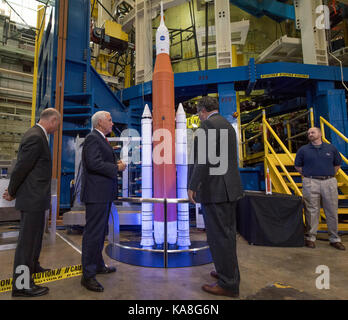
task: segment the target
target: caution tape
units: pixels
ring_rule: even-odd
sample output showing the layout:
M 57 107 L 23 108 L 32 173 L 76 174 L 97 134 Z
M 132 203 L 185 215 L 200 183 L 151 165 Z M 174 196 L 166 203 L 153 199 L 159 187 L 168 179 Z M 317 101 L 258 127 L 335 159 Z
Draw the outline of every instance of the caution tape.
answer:
M 309 75 L 307 74 L 303 74 L 285 73 L 274 73 L 272 74 L 265 74 L 261 75 L 261 79 L 271 78 L 280 77 L 286 77 L 299 78 L 303 78 L 308 79 L 309 77 Z
M 71 266 L 55 269 L 50 270 L 45 272 L 33 274 L 34 283 L 37 285 L 49 282 L 51 282 L 65 279 L 81 275 L 82 273 L 82 265 L 73 265 L 75 266 Z M 8 279 L 2 280 L 0 280 L 0 293 L 10 291 L 12 290 L 12 278 Z
M 187 118 L 187 128 L 198 128 L 200 125 L 200 121 L 199 116 L 195 115 L 192 116 Z

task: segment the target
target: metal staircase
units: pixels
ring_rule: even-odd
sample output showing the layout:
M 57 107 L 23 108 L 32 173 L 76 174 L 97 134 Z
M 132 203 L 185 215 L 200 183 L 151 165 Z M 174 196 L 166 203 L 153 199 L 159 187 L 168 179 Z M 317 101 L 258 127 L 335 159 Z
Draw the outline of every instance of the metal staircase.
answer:
M 270 177 L 272 182 L 272 189 L 274 192 L 297 195 L 302 197 L 302 177 L 295 169 L 294 164 L 296 153 L 291 153 L 278 136 L 267 121 L 266 118 L 265 112 L 263 112 L 262 124 L 265 154 L 264 160 L 265 172 L 266 174 L 268 168 Z M 348 175 L 340 168 L 336 176 L 338 182 L 339 196 L 339 210 L 338 208 L 339 222 L 338 227 L 339 231 L 348 231 L 348 217 L 346 221 L 344 221 L 345 215 L 348 215 L 348 206 L 343 203 L 348 199 Z M 320 117 L 320 121 L 323 141 L 327 143 L 331 143 L 326 138 L 324 125 L 325 125 L 338 135 L 348 144 L 348 138 L 346 137 L 328 122 L 324 118 Z M 319 230 L 327 230 L 327 226 L 325 222 L 325 215 L 323 209 L 321 209 L 319 224 Z M 276 153 L 270 142 L 268 137 L 272 137 L 280 146 L 283 152 L 284 153 Z M 348 160 L 345 156 L 341 154 L 343 160 L 348 166 Z

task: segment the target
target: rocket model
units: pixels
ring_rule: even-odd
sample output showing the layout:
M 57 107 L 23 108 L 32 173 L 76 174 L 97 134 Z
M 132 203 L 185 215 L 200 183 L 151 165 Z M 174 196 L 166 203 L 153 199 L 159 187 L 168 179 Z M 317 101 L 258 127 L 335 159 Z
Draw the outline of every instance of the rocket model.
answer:
M 177 173 L 177 197 L 183 199 L 187 198 L 187 176 L 188 172 L 187 139 L 187 126 L 186 115 L 183 108 L 182 104 L 180 102 L 176 115 L 176 126 L 175 153 Z M 178 203 L 178 211 L 177 215 L 178 219 L 178 237 L 177 244 L 180 249 L 188 249 L 191 244 L 189 234 L 189 203 Z
M 174 85 L 174 77 L 169 54 L 170 43 L 168 30 L 164 23 L 163 12 L 163 5 L 161 2 L 161 18 L 160 25 L 156 33 L 156 59 L 153 76 L 152 84 L 153 100 L 152 98 L 153 110 L 153 148 L 159 150 L 162 148 L 162 152 L 159 156 L 154 153 L 153 165 L 154 185 L 154 198 L 176 198 L 176 176 L 175 153 L 175 108 Z M 164 243 L 164 204 L 154 204 L 154 236 L 156 244 L 160 245 Z M 168 230 L 167 237 L 169 244 L 175 244 L 177 236 L 177 217 L 176 204 L 168 204 L 167 211 Z M 160 157 L 163 157 L 165 161 L 160 162 Z
M 142 151 L 141 155 L 142 157 L 141 161 L 142 165 L 142 198 L 152 198 L 152 116 L 149 107 L 146 105 L 143 113 L 141 122 L 142 140 Z M 153 234 L 153 203 L 142 203 L 142 227 L 141 246 L 144 248 L 150 248 L 154 245 Z

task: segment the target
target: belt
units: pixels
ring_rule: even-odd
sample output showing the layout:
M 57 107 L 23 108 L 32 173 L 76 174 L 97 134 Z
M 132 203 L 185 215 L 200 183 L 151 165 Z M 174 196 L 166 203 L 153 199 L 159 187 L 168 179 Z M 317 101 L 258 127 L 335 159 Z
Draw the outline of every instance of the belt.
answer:
M 304 176 L 307 178 L 322 180 L 325 180 L 333 178 L 333 176 Z

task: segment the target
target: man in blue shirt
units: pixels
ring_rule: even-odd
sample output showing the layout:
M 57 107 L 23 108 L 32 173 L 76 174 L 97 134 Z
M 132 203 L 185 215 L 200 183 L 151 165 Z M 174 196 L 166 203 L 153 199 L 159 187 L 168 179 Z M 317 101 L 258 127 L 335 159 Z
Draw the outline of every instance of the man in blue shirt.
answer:
M 318 227 L 321 201 L 325 213 L 329 236 L 330 245 L 339 250 L 346 250 L 338 234 L 338 196 L 337 181 L 335 176 L 340 167 L 341 161 L 341 157 L 338 151 L 333 145 L 322 142 L 322 136 L 319 128 L 313 127 L 308 130 L 308 138 L 310 143 L 301 147 L 297 153 L 295 161 L 295 169 L 300 172 L 303 178 L 303 198 L 305 206 L 305 218 L 306 222 L 305 245 L 310 248 L 315 248 L 315 243 Z

